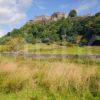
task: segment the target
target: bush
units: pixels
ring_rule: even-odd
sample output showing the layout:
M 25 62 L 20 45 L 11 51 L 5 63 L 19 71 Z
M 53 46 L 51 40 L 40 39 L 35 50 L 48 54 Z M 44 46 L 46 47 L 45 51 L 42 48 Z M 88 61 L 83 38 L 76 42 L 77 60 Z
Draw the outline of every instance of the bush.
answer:
M 49 38 L 43 38 L 42 41 L 44 43 L 49 43 L 50 42 Z
M 4 45 L 5 44 L 11 39 L 12 39 L 12 38 L 8 36 L 9 37 L 4 37 L 0 38 L 0 45 Z
M 25 39 L 27 43 L 35 44 L 36 42 L 36 38 L 32 36 L 34 35 L 31 34 L 29 35 L 27 35 Z
M 8 78 L 4 80 L 2 87 L 2 89 L 5 93 L 9 93 L 14 92 L 12 93 L 20 91 L 23 89 L 24 83 L 21 78 L 20 80 L 20 77 L 14 76 L 9 76 Z
M 69 14 L 69 17 L 76 17 L 77 15 L 77 11 L 75 10 L 71 10 Z
M 8 41 L 9 42 L 5 45 L 7 45 L 7 49 L 8 51 L 12 51 L 16 52 L 17 51 L 25 49 L 24 48 L 24 46 L 25 42 L 23 38 L 17 37 L 19 38 L 14 38 Z

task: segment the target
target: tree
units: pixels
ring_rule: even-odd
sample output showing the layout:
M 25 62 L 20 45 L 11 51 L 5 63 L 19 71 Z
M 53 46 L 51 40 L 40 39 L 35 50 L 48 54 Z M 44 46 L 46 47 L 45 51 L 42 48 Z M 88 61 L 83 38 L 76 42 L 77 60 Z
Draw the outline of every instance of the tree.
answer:
M 99 12 L 94 15 L 96 16 L 100 16 L 100 12 Z
M 34 44 L 36 43 L 36 39 L 35 36 L 34 38 L 32 34 L 28 34 L 25 39 L 27 43 Z
M 13 38 L 9 36 L 3 36 L 5 37 L 1 37 L 0 40 L 0 45 L 4 45 L 5 44 L 11 39 Z
M 11 51 L 16 52 L 24 49 L 24 42 L 25 44 L 24 38 L 20 37 L 16 37 L 18 38 L 13 38 L 9 40 L 6 44 L 7 46 L 7 50 L 5 51 Z
M 62 42 L 63 41 L 66 39 L 66 28 L 65 28 L 62 26 L 61 26 L 59 31 L 59 35 Z
M 69 17 L 76 17 L 77 15 L 77 11 L 75 10 L 71 10 L 69 13 Z

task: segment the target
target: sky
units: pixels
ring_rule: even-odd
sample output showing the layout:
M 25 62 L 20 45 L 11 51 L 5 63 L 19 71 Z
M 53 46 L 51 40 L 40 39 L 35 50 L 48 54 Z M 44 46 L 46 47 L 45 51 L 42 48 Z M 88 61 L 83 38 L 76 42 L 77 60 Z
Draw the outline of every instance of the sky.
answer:
M 44 15 L 52 15 L 52 13 L 57 12 L 64 12 L 68 14 L 71 11 L 69 10 L 76 9 L 78 14 L 79 15 L 94 14 L 98 12 L 100 12 L 100 0 L 0 0 L 0 37 L 6 34 L 11 31 L 15 28 L 19 28 L 23 26 L 27 21 L 33 19 L 37 16 Z

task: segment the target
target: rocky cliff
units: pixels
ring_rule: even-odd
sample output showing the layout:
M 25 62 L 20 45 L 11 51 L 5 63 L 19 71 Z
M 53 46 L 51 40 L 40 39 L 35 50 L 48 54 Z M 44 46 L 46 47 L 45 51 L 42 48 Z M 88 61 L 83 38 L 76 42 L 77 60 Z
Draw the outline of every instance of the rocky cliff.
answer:
M 48 22 L 55 21 L 56 21 L 63 18 L 67 18 L 67 14 L 62 12 L 56 12 L 54 13 L 50 16 L 46 16 L 44 15 L 35 17 L 35 19 L 29 21 L 29 23 L 38 22 L 42 22 L 44 24 Z

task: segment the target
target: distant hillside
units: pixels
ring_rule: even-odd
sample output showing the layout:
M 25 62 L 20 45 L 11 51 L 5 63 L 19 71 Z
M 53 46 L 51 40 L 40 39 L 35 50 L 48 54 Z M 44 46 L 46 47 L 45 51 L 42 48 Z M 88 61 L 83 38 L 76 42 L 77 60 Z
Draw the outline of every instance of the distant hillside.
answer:
M 68 42 L 74 44 L 83 44 L 87 45 L 90 41 L 91 38 L 96 35 L 100 36 L 100 13 L 94 14 L 96 15 L 88 16 L 77 16 L 77 12 L 75 10 L 71 10 L 68 16 L 64 13 L 60 12 L 54 13 L 53 15 L 49 16 L 39 16 L 32 20 L 31 20 L 24 25 L 24 26 L 19 29 L 15 29 L 11 32 L 8 32 L 7 35 L 6 35 L 0 39 L 0 44 L 5 44 L 13 38 L 19 38 L 17 37 L 23 38 L 26 42 L 27 43 L 34 43 L 41 42 L 45 43 L 62 42 Z

